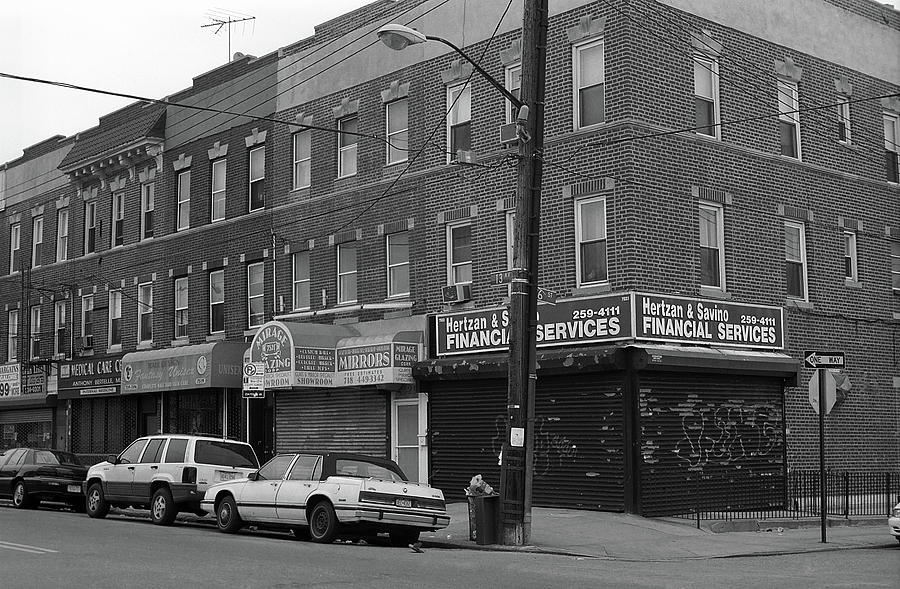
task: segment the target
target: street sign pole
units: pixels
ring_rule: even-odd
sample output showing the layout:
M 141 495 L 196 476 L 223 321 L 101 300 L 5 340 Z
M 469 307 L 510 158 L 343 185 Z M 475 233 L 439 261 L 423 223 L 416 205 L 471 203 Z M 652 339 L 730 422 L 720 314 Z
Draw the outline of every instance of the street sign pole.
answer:
M 827 508 L 826 503 L 827 499 L 826 486 L 825 457 L 825 424 L 826 402 L 826 368 L 818 368 L 819 390 L 819 408 L 818 412 L 819 422 L 819 448 L 820 470 L 820 501 L 821 523 L 821 542 L 826 544 L 826 520 Z

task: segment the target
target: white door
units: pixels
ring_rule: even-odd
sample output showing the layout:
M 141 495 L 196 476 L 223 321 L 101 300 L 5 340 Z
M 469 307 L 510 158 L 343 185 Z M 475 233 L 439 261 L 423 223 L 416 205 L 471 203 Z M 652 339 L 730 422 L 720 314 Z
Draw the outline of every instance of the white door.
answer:
M 392 459 L 399 464 L 410 481 L 427 484 L 428 468 L 427 423 L 427 395 L 421 392 L 417 398 L 395 398 L 392 403 Z

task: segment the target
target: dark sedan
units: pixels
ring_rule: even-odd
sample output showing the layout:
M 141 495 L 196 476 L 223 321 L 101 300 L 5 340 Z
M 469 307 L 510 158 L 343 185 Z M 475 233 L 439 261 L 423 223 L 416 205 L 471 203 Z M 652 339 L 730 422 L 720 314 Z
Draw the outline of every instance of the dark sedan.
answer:
M 0 498 L 12 498 L 13 507 L 21 509 L 36 508 L 43 500 L 67 503 L 75 511 L 84 511 L 84 498 L 82 490 L 82 482 L 86 479 L 87 468 L 80 464 L 77 457 L 71 453 L 52 449 L 15 448 L 4 451 L 0 456 Z

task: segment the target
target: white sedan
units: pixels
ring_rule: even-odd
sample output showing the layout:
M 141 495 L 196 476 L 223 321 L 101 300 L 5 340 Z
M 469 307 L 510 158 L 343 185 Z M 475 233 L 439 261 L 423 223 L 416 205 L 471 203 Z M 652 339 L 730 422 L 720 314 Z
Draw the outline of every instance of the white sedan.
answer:
M 331 543 L 339 533 L 363 536 L 387 531 L 394 546 L 405 546 L 416 541 L 421 530 L 433 531 L 449 526 L 449 520 L 442 491 L 425 485 L 409 482 L 398 465 L 387 459 L 347 453 L 297 453 L 277 455 L 247 478 L 217 484 L 209 487 L 201 503 L 202 510 L 215 514 L 220 531 L 232 533 L 249 523 L 290 529 L 298 537 L 308 535 L 314 542 Z
M 894 536 L 900 542 L 900 502 L 894 506 L 894 507 L 889 517 L 888 522 L 889 530 L 892 536 Z

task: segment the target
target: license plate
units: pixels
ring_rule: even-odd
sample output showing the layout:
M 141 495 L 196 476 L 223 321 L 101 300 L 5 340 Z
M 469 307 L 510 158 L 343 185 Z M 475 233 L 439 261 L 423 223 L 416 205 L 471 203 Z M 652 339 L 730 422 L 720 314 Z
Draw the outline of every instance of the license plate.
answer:
M 412 500 L 408 499 L 396 499 L 395 502 L 396 506 L 406 508 L 411 508 L 412 506 Z
M 233 480 L 239 478 L 240 473 L 236 472 L 219 472 L 219 479 L 222 481 L 226 481 Z
M 80 493 L 82 488 L 78 485 L 68 485 L 66 490 L 70 493 Z

